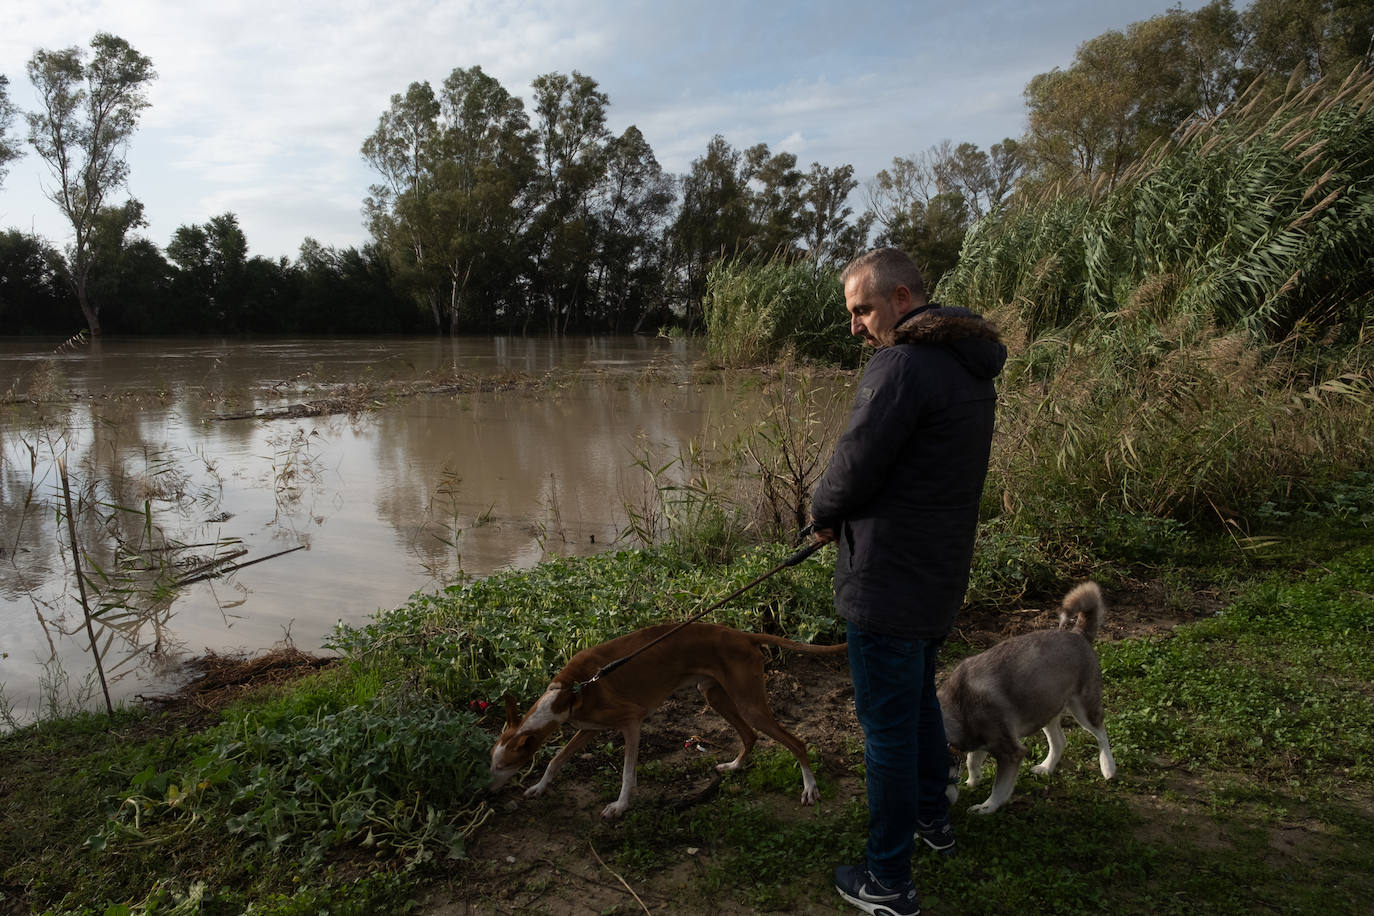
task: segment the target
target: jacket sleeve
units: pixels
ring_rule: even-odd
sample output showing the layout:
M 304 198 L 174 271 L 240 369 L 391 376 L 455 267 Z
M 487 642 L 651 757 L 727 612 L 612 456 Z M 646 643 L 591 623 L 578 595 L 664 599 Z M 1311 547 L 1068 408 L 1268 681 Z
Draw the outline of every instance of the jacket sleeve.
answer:
M 915 355 L 908 347 L 890 347 L 874 355 L 861 378 L 847 429 L 838 440 L 827 468 L 816 488 L 812 503 L 812 515 L 818 528 L 834 528 L 857 513 L 879 493 L 893 474 L 912 469 L 897 469 L 895 465 L 920 416 L 922 394 L 912 369 Z

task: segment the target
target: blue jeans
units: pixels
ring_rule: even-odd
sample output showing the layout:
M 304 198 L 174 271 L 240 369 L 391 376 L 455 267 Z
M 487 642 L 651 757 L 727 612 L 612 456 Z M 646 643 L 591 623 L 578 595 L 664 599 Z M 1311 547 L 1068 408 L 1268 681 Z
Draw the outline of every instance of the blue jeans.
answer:
M 857 716 L 865 735 L 866 784 L 869 809 L 869 833 L 866 850 L 867 865 L 875 877 L 887 886 L 910 879 L 917 817 L 927 822 L 948 817 L 948 801 L 945 794 L 949 772 L 947 744 L 935 683 L 938 650 L 944 639 L 904 639 L 863 631 L 850 622 L 847 627 L 848 651 Z

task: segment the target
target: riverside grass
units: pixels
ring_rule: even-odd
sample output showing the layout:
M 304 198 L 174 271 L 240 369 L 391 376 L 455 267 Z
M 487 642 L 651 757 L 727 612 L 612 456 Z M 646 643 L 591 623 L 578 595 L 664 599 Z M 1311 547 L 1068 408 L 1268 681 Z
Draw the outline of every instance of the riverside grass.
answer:
M 366 628 L 340 630 L 344 665 L 232 706 L 206 731 L 179 731 L 146 712 L 121 710 L 112 731 L 94 716 L 42 723 L 0 738 L 7 764 L 0 836 L 0 900 L 18 910 L 54 914 L 400 912 L 419 899 L 431 880 L 463 884 L 462 840 L 494 825 L 464 797 L 479 785 L 492 733 L 466 712 L 474 693 L 542 684 L 561 661 L 556 641 L 592 642 L 747 578 L 787 550 L 753 549 L 720 568 L 675 562 L 672 551 L 635 551 L 554 562 L 437 595 L 421 595 Z M 964 794 L 955 812 L 965 856 L 918 862 L 926 906 L 935 913 L 1247 912 L 1356 913 L 1374 889 L 1367 863 L 1374 819 L 1374 697 L 1358 687 L 1374 680 L 1374 533 L 1328 520 L 1296 525 L 1272 560 L 1234 563 L 1229 539 L 1189 552 L 1209 562 L 1173 570 L 1189 588 L 1232 594 L 1218 615 L 1165 636 L 1101 644 L 1110 726 L 1122 776 L 1107 784 L 1093 771 L 1090 741 L 1074 728 L 1064 768 L 1019 809 L 980 819 L 960 813 L 978 793 Z M 582 824 L 610 866 L 642 890 L 673 874 L 687 847 L 703 849 L 706 864 L 682 898 L 732 902 L 737 910 L 828 909 L 828 867 L 859 854 L 865 832 L 861 804 L 830 804 L 802 818 L 768 799 L 792 797 L 793 773 L 766 743 L 744 778 L 723 783 L 719 796 L 681 812 L 665 805 L 634 808 L 620 825 Z M 744 599 L 726 615 L 730 623 L 833 638 L 825 562 L 797 566 L 800 581 Z M 672 781 L 692 761 L 655 763 L 641 778 Z M 822 790 L 834 780 L 833 761 L 819 761 Z M 1295 573 L 1299 558 L 1318 555 L 1323 562 Z M 1373 485 L 1358 495 L 1361 505 L 1374 509 Z M 857 738 L 846 767 L 862 768 Z M 612 773 L 618 762 L 608 746 L 601 762 Z

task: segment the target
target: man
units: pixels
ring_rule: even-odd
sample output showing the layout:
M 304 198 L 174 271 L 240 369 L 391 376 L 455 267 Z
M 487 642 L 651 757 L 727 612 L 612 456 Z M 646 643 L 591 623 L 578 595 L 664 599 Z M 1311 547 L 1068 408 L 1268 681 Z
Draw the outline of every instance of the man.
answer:
M 994 382 L 1007 355 L 994 326 L 969 310 L 928 304 L 919 270 L 901 250 L 882 247 L 857 257 L 841 274 L 852 333 L 877 349 L 862 373 L 851 416 L 813 498 L 812 516 L 817 538 L 836 542 L 835 607 L 846 622 L 856 712 L 865 735 L 869 831 L 864 864 L 835 869 L 836 890 L 849 902 L 868 913 L 904 916 L 921 912 L 910 869 L 916 835 L 940 851 L 953 852 L 946 794 L 950 760 L 934 681 L 938 649 L 950 630 L 967 588 L 980 502 L 990 454 L 995 402 Z

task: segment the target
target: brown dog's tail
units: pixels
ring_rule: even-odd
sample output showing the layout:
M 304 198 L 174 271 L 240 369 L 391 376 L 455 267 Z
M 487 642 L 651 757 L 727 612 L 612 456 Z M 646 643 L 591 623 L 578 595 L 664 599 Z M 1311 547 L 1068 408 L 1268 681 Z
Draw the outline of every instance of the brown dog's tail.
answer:
M 756 644 L 764 643 L 779 646 L 790 650 L 808 654 L 829 655 L 847 651 L 847 643 L 828 645 L 818 645 L 800 642 L 769 634 L 749 633 L 749 639 Z
M 1090 642 L 1095 640 L 1105 612 L 1105 606 L 1100 587 L 1094 582 L 1089 581 L 1080 584 L 1072 589 L 1064 598 L 1061 604 L 1060 629 L 1065 629 L 1071 616 L 1076 617 L 1073 630 L 1081 634 Z

